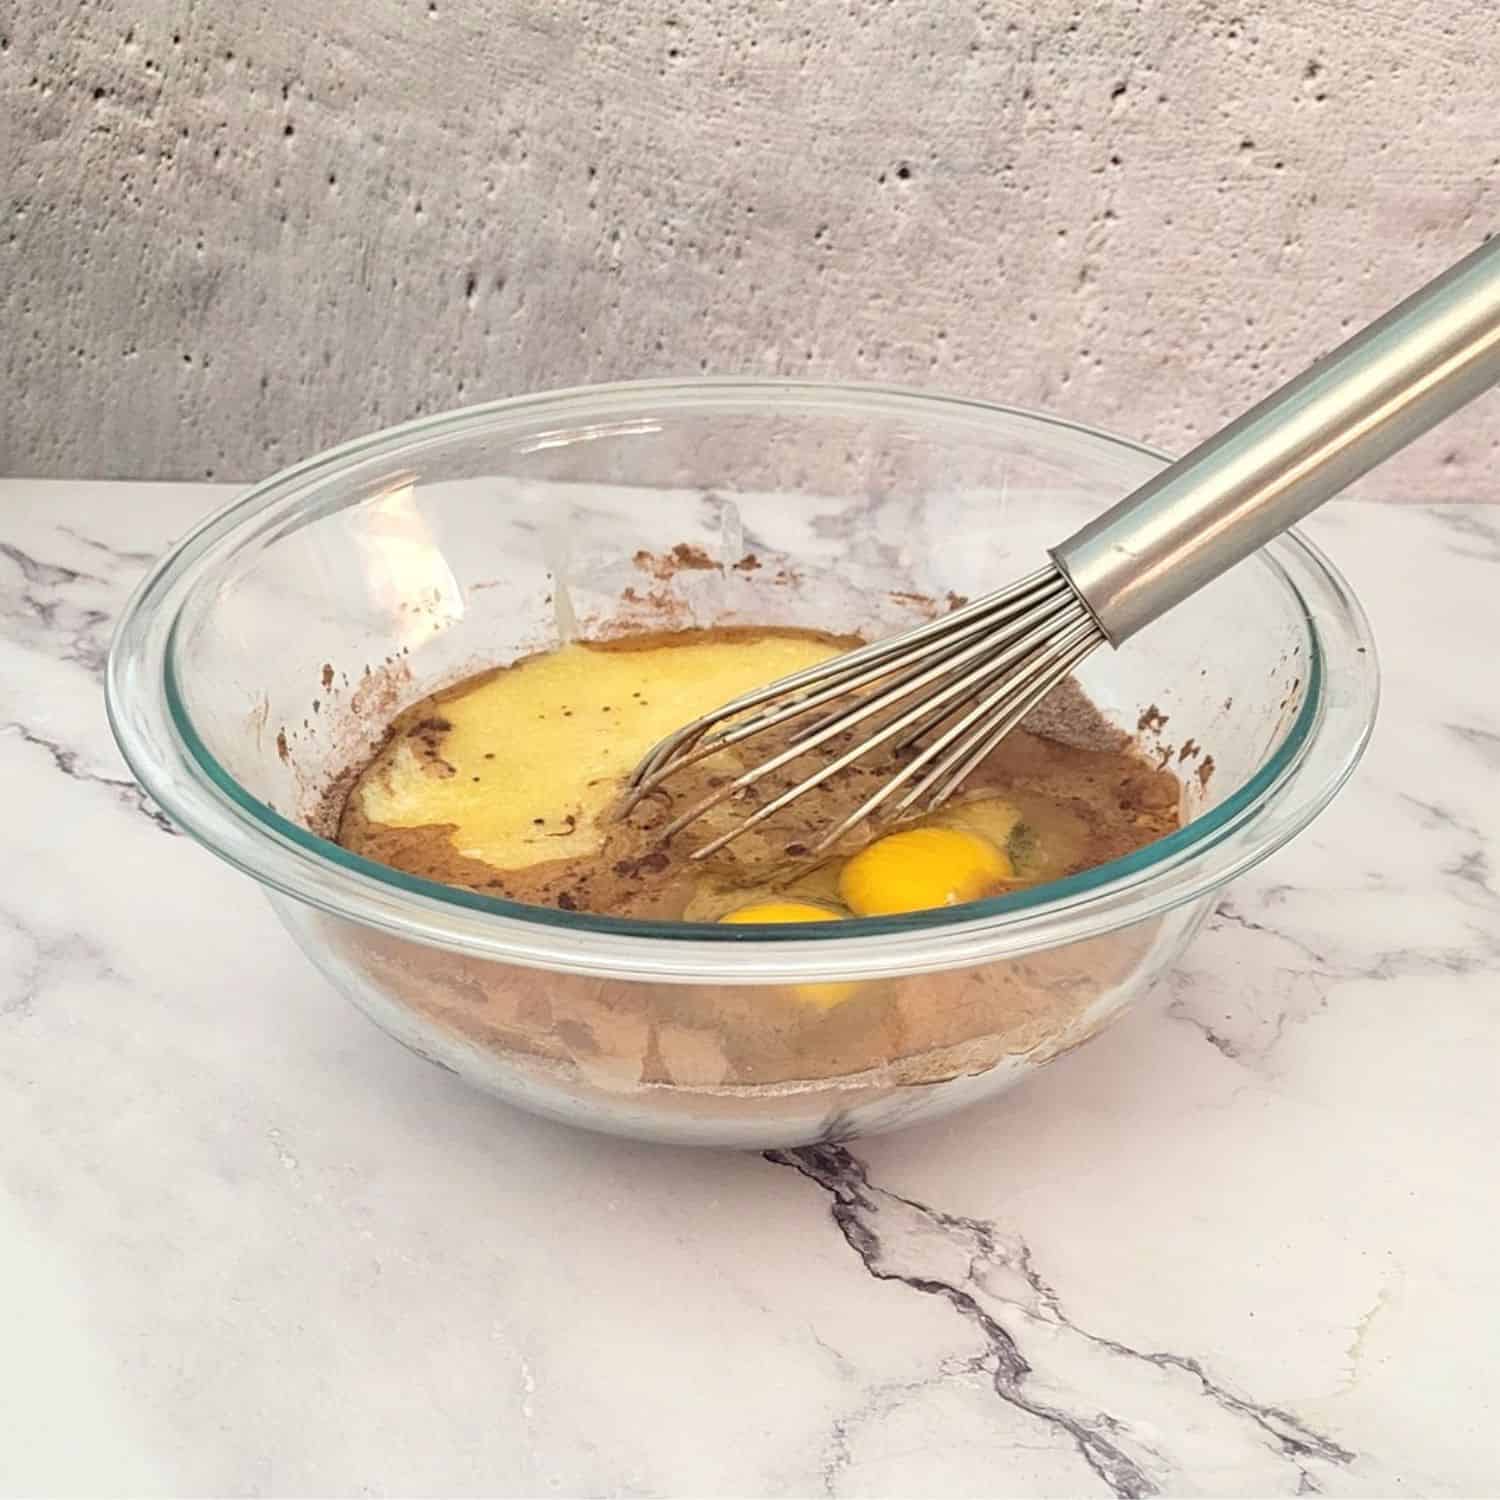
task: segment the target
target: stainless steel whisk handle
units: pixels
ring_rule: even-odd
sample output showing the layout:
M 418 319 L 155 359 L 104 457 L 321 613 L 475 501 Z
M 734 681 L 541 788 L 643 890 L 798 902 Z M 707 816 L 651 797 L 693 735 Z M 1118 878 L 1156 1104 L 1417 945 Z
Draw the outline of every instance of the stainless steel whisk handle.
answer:
M 1498 235 L 1051 551 L 1053 558 L 1116 646 L 1301 518 L 1439 421 L 1500 380 L 1500 239 Z

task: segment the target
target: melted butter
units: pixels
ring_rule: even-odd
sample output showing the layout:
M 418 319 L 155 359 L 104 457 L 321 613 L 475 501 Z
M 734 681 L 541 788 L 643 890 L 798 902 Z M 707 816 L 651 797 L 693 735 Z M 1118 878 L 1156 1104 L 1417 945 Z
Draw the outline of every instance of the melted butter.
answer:
M 573 644 L 462 686 L 427 710 L 446 721 L 434 759 L 424 759 L 408 736 L 399 734 L 364 775 L 357 791 L 362 812 L 371 822 L 401 828 L 449 825 L 456 851 L 502 871 L 598 853 L 604 838 L 603 818 L 629 772 L 656 741 L 730 698 L 835 655 L 838 647 L 808 637 L 768 634 L 620 650 Z

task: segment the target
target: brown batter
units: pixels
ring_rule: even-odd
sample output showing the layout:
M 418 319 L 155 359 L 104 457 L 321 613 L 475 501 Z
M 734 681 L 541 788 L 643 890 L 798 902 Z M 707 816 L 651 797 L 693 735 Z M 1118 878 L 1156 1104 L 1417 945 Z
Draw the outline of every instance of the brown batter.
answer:
M 670 1117 L 777 1120 L 808 1089 L 827 1101 L 826 1137 L 846 1132 L 846 1110 L 914 1108 L 928 1084 L 996 1068 L 1032 1067 L 1079 1044 L 1108 1020 L 1145 967 L 1171 916 L 1011 958 L 944 972 L 895 975 L 837 987 L 847 996 L 834 1005 L 810 1001 L 808 985 L 736 985 L 732 956 L 715 983 L 667 984 L 526 968 L 412 942 L 359 924 L 313 914 L 323 941 L 370 988 L 508 1071 L 596 1110 L 625 1095 L 637 1111 Z M 683 855 L 701 840 L 663 850 L 653 831 L 722 770 L 701 769 L 606 835 L 604 848 L 586 858 L 501 870 L 457 854 L 447 824 L 402 829 L 371 824 L 360 813 L 353 775 L 330 790 L 329 814 L 342 807 L 337 836 L 346 847 L 416 875 L 522 901 L 634 916 L 716 916 L 742 898 L 745 882 L 828 880 L 797 852 L 885 773 L 878 765 L 796 804 L 770 830 L 753 830 L 701 879 L 685 870 Z M 1179 826 L 1179 783 L 1170 773 L 1150 766 L 1070 681 L 1053 693 L 984 765 L 965 794 L 999 793 L 1014 801 L 1036 833 L 1030 879 L 1051 879 L 1130 852 Z M 393 721 L 385 749 L 405 735 L 436 777 L 444 775 L 444 709 L 468 684 L 422 702 Z
M 549 860 L 522 868 L 499 869 L 455 849 L 452 824 L 397 827 L 369 821 L 360 805 L 358 776 L 338 818 L 337 841 L 357 853 L 414 875 L 527 904 L 637 918 L 715 920 L 744 902 L 748 891 L 826 898 L 833 889 L 838 864 L 871 835 L 866 829 L 821 863 L 808 857 L 824 830 L 840 821 L 905 762 L 883 748 L 812 791 L 702 864 L 688 863 L 687 854 L 846 748 L 839 740 L 819 748 L 753 789 L 753 800 L 724 802 L 666 846 L 659 832 L 672 818 L 747 765 L 770 757 L 783 741 L 774 732 L 678 773 L 621 821 L 610 823 L 601 849 L 587 857 Z M 1061 687 L 972 773 L 961 794 L 965 800 L 1001 797 L 1021 811 L 1016 887 L 1061 878 L 1130 853 L 1179 826 L 1179 782 L 1171 772 L 1149 766 L 1070 681 Z M 471 688 L 474 678 L 420 702 L 393 721 L 386 743 L 360 774 L 367 774 L 394 741 L 404 738 L 431 775 L 446 775 L 444 705 Z M 639 638 L 600 649 L 622 650 L 709 638 L 708 631 Z M 558 808 L 537 808 L 538 826 L 552 817 L 569 826 Z

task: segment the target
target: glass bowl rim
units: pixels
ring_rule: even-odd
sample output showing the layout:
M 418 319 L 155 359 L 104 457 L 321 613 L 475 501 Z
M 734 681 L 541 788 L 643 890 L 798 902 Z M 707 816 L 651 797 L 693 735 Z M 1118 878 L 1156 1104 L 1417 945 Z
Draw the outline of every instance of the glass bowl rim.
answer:
M 708 377 L 576 387 L 497 400 L 409 421 L 314 455 L 267 478 L 200 522 L 152 567 L 121 612 L 105 678 L 109 719 L 123 754 L 143 787 L 184 831 L 270 888 L 342 917 L 432 945 L 507 962 L 622 978 L 724 983 L 730 961 L 735 983 L 924 972 L 1025 952 L 1111 931 L 1193 899 L 1267 856 L 1308 823 L 1348 778 L 1368 741 L 1378 698 L 1378 675 L 1368 623 L 1347 584 L 1319 550 L 1293 531 L 1276 539 L 1254 559 L 1296 603 L 1308 635 L 1308 688 L 1292 724 L 1268 760 L 1222 802 L 1135 853 L 1069 877 L 965 906 L 826 924 L 734 926 L 637 920 L 523 905 L 418 878 L 354 854 L 277 813 L 238 783 L 208 750 L 185 708 L 175 653 L 181 608 L 204 579 L 275 525 L 302 513 L 324 483 L 359 462 L 398 459 L 422 446 L 541 410 L 607 406 L 618 410 L 670 400 L 676 409 L 788 406 L 971 416 L 981 423 L 1000 417 L 1073 433 L 1165 463 L 1157 450 L 1071 420 L 1018 407 L 891 386 L 760 378 Z M 1341 719 L 1346 743 L 1330 746 L 1329 673 L 1342 667 L 1360 679 Z M 1341 605 L 1346 641 L 1323 629 L 1300 576 Z M 1267 808 L 1279 803 L 1291 814 L 1247 839 Z M 1286 793 L 1305 781 L 1303 801 L 1287 810 Z M 1321 740 L 1327 767 L 1307 765 Z

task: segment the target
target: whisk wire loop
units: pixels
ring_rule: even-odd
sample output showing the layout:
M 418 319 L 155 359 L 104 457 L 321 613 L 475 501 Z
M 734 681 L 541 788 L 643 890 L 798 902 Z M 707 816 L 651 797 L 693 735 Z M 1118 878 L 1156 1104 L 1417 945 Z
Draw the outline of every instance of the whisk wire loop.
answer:
M 929 734 L 934 737 L 852 813 L 822 837 L 813 852 L 822 852 L 908 787 L 894 811 L 939 806 L 1002 736 L 1104 638 L 1068 581 L 1050 567 L 903 634 L 861 647 L 734 699 L 662 741 L 634 772 L 621 815 L 679 771 L 824 708 L 833 711 L 819 715 L 774 754 L 725 781 L 667 823 L 660 836 L 667 841 L 731 798 L 753 797 L 758 784 L 801 758 L 863 727 L 866 734 L 693 852 L 693 859 L 704 859 L 893 739 L 898 755 L 913 749 Z

